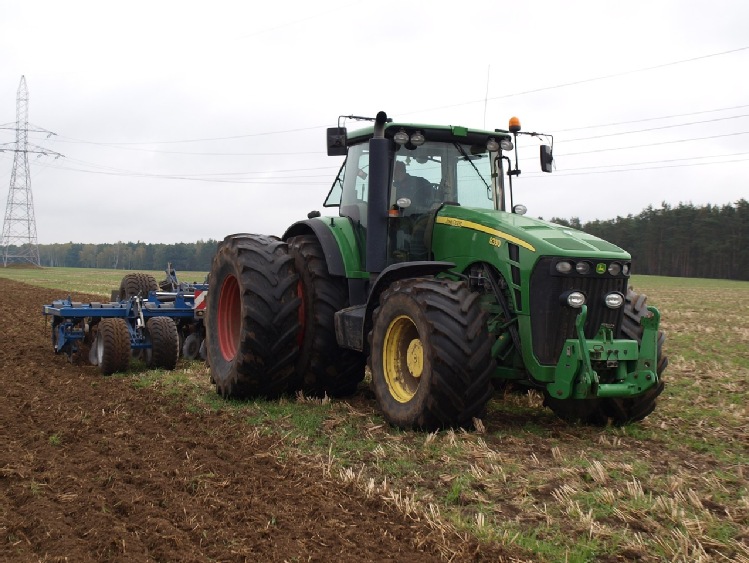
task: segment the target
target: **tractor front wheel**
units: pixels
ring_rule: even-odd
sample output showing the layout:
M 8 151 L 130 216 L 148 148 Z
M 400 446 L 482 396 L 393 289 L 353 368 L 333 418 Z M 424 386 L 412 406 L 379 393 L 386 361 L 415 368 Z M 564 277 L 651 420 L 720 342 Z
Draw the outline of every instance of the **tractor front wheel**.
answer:
M 380 306 L 374 311 L 373 328 L 370 334 L 370 354 L 369 361 L 375 395 L 386 419 L 395 426 L 431 430 L 452 426 L 467 427 L 482 412 L 492 393 L 490 377 L 494 367 L 485 316 L 480 306 L 478 293 L 471 292 L 465 283 L 427 278 L 395 282 L 380 298 Z
M 613 425 L 620 426 L 642 420 L 655 410 L 657 398 L 664 389 L 662 374 L 668 364 L 668 359 L 663 354 L 663 345 L 665 341 L 665 334 L 659 330 L 657 341 L 657 361 L 656 372 L 659 378 L 657 385 L 641 395 L 625 399 L 598 399 L 566 400 L 556 399 L 546 392 L 544 403 L 560 418 L 569 422 L 604 426 L 610 421 Z M 625 303 L 624 314 L 620 337 L 635 340 L 640 344 L 644 330 L 640 323 L 640 319 L 648 314 L 645 295 L 637 294 L 629 287 Z
M 663 346 L 666 338 L 664 331 L 659 331 L 657 337 L 657 348 L 656 371 L 658 378 L 658 384 L 639 396 L 629 399 L 607 399 L 603 401 L 602 407 L 607 416 L 611 418 L 613 424 L 622 425 L 642 420 L 654 411 L 658 398 L 665 386 L 662 375 L 668 364 L 668 359 L 663 353 Z M 641 342 L 644 329 L 640 323 L 641 318 L 650 315 L 646 305 L 647 297 L 643 294 L 638 294 L 630 287 L 627 294 L 624 311 L 624 318 L 621 332 L 624 337 Z
M 210 276 L 211 286 L 206 315 L 206 347 L 210 359 L 211 377 L 219 394 L 225 397 L 242 398 L 261 396 L 271 398 L 278 396 L 289 390 L 295 376 L 295 365 L 298 353 L 297 336 L 299 329 L 297 286 L 298 278 L 294 271 L 292 258 L 288 254 L 286 244 L 274 237 L 261 235 L 239 234 L 226 237 L 220 245 L 213 259 Z
M 129 365 L 131 346 L 129 330 L 125 320 L 121 318 L 104 318 L 98 324 L 97 334 L 94 346 L 96 361 L 103 375 L 108 375 L 120 371 L 126 371 Z

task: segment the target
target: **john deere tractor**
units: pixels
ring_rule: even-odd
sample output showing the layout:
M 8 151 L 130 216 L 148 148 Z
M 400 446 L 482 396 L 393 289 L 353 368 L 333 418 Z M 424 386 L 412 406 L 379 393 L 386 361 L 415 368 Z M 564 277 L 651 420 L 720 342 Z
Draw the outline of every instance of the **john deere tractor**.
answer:
M 551 173 L 553 137 L 523 131 L 514 117 L 507 130 L 477 130 L 463 127 L 394 123 L 381 111 L 366 128 L 350 133 L 340 123 L 327 131 L 328 154 L 347 156 L 323 205 L 335 211 L 327 217 L 316 211 L 289 227 L 282 237 L 235 233 L 222 241 L 212 262 L 207 320 L 207 339 L 212 379 L 224 397 L 273 397 L 302 390 L 305 394 L 343 396 L 354 393 L 369 366 L 375 396 L 386 420 L 399 427 L 430 429 L 469 425 L 482 413 L 495 388 L 511 382 L 514 388 L 536 389 L 544 395 L 546 405 L 565 420 L 596 424 L 627 424 L 650 415 L 663 388 L 662 373 L 666 365 L 657 309 L 646 306 L 646 298 L 628 289 L 632 257 L 621 248 L 583 232 L 524 216 L 524 206 L 512 204 L 512 180 L 519 176 L 517 144 L 519 136 L 551 140 L 540 145 L 540 169 Z

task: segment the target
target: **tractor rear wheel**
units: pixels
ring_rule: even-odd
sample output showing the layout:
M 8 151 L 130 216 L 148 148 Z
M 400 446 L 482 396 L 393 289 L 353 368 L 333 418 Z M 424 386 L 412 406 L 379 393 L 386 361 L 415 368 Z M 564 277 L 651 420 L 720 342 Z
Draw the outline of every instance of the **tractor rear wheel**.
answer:
M 335 331 L 334 314 L 349 305 L 346 280 L 329 274 L 324 252 L 317 238 L 311 235 L 292 237 L 289 241 L 289 251 L 294 260 L 295 269 L 299 275 L 298 292 L 301 299 L 300 316 L 301 330 L 299 334 L 300 355 L 297 364 L 297 373 L 304 392 L 313 395 L 346 396 L 354 393 L 359 383 L 364 378 L 364 358 L 362 354 L 338 346 Z
M 470 291 L 466 283 L 428 278 L 421 278 L 396 282 L 383 293 L 373 318 L 373 328 L 370 334 L 370 354 L 369 361 L 375 395 L 386 419 L 398 427 L 432 430 L 445 427 L 470 426 L 474 417 L 479 416 L 492 395 L 491 374 L 494 368 L 485 315 L 480 305 L 479 294 Z
M 270 398 L 279 396 L 288 390 L 295 377 L 295 366 L 298 354 L 297 335 L 299 330 L 297 286 L 298 280 L 286 244 L 272 236 L 238 234 L 225 237 L 213 259 L 210 276 L 211 285 L 206 314 L 206 342 L 212 377 L 218 393 L 224 397 L 241 398 L 261 396 Z
M 96 360 L 102 374 L 107 375 L 120 371 L 126 371 L 129 365 L 131 347 L 129 330 L 125 320 L 121 318 L 104 318 L 98 324 L 97 334 L 95 342 L 95 350 Z
M 140 295 L 144 298 L 147 298 L 149 292 L 158 290 L 159 288 L 155 278 L 152 275 L 143 273 L 131 273 L 125 275 L 121 281 L 119 292 L 119 300 L 121 301 L 129 299 L 134 296 Z
M 176 325 L 173 319 L 169 317 L 153 317 L 147 321 L 146 327 L 150 338 L 152 348 L 147 363 L 149 367 L 161 368 L 169 370 L 173 370 L 176 366 L 179 354 L 179 337 Z
M 594 399 L 576 400 L 572 399 L 562 400 L 554 398 L 546 393 L 544 403 L 559 417 L 569 422 L 605 426 L 610 420 L 612 424 L 619 426 L 642 420 L 655 410 L 657 398 L 665 388 L 661 376 L 668 363 L 667 357 L 663 356 L 662 349 L 666 334 L 659 330 L 657 344 L 657 365 L 656 372 L 659 378 L 658 384 L 640 396 L 627 399 Z M 641 343 L 643 330 L 639 320 L 648 313 L 646 305 L 646 296 L 637 294 L 629 287 L 624 309 L 624 318 L 621 330 L 621 337 L 631 339 Z

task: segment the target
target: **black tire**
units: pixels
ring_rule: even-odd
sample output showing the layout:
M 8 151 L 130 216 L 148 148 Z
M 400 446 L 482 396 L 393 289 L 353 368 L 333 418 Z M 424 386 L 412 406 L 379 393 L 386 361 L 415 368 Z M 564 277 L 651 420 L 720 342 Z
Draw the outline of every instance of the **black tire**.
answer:
M 169 317 L 153 317 L 147 321 L 146 326 L 151 344 L 151 352 L 148 356 L 147 363 L 148 367 L 161 368 L 169 370 L 173 370 L 176 366 L 179 355 L 179 336 L 176 325 L 173 319 Z
M 364 376 L 365 359 L 361 353 L 339 347 L 335 335 L 334 314 L 349 305 L 346 279 L 330 275 L 322 247 L 314 235 L 292 237 L 289 241 L 289 252 L 294 260 L 294 265 L 299 277 L 298 291 L 301 301 L 300 321 L 301 325 L 299 358 L 297 362 L 297 375 L 304 392 L 310 395 L 339 397 L 353 394 Z
M 158 285 L 155 278 L 152 275 L 143 273 L 131 273 L 125 275 L 121 281 L 119 292 L 119 300 L 121 301 L 129 299 L 134 296 L 140 295 L 144 298 L 147 298 L 149 291 L 158 291 Z
M 607 399 L 603 401 L 603 410 L 606 415 L 611 418 L 613 424 L 622 425 L 642 420 L 654 411 L 657 403 L 657 397 L 663 392 L 665 385 L 662 375 L 668 364 L 668 358 L 663 355 L 663 347 L 666 337 L 664 331 L 659 331 L 657 337 L 657 359 L 656 372 L 659 379 L 657 385 L 641 395 L 628 399 Z M 621 331 L 623 336 L 641 342 L 643 333 L 643 328 L 640 323 L 640 319 L 649 315 L 646 304 L 647 298 L 644 294 L 637 294 L 630 286 L 627 293 L 624 311 L 624 318 Z
M 259 235 L 240 234 L 227 237 L 220 244 L 212 262 L 210 277 L 211 285 L 206 314 L 206 341 L 212 376 L 218 393 L 225 397 L 242 398 L 262 396 L 269 398 L 277 397 L 289 389 L 295 378 L 295 367 L 298 354 L 299 310 L 300 301 L 297 296 L 298 277 L 294 271 L 292 258 L 288 254 L 286 244 L 274 237 Z
M 603 426 L 609 422 L 618 426 L 640 421 L 655 410 L 657 397 L 662 393 L 665 386 L 661 376 L 668 363 L 667 357 L 663 356 L 663 344 L 665 340 L 665 334 L 659 330 L 657 344 L 657 367 L 656 372 L 659 377 L 658 384 L 640 396 L 628 399 L 614 399 L 562 400 L 551 397 L 546 393 L 544 404 L 550 408 L 557 416 L 569 422 Z M 625 302 L 624 315 L 620 337 L 635 340 L 641 344 L 643 330 L 639 320 L 648 313 L 646 305 L 647 296 L 636 293 L 629 287 Z
M 446 427 L 469 427 L 474 417 L 481 415 L 493 391 L 490 379 L 495 366 L 491 353 L 491 342 L 488 335 L 485 313 L 481 310 L 479 293 L 471 292 L 466 283 L 428 278 L 421 278 L 396 282 L 384 292 L 373 317 L 373 329 L 369 334 L 371 355 L 369 361 L 375 395 L 386 419 L 395 426 L 431 430 Z
M 108 375 L 120 371 L 126 371 L 129 365 L 131 347 L 129 331 L 125 320 L 121 318 L 104 318 L 98 324 L 97 334 L 95 342 L 95 352 L 98 365 L 102 375 Z
M 192 333 L 187 336 L 184 341 L 182 347 L 182 356 L 186 359 L 191 360 L 195 360 L 198 356 L 202 341 L 197 333 Z

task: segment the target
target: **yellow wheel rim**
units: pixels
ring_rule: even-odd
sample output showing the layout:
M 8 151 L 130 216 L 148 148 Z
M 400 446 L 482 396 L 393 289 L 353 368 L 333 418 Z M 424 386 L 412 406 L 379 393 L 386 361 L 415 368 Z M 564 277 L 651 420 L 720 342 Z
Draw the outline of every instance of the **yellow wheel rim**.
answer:
M 424 369 L 424 353 L 423 346 L 414 322 L 407 316 L 403 315 L 397 317 L 391 321 L 386 330 L 383 345 L 382 354 L 384 377 L 391 395 L 396 400 L 401 403 L 406 403 L 412 399 L 417 392 Z

